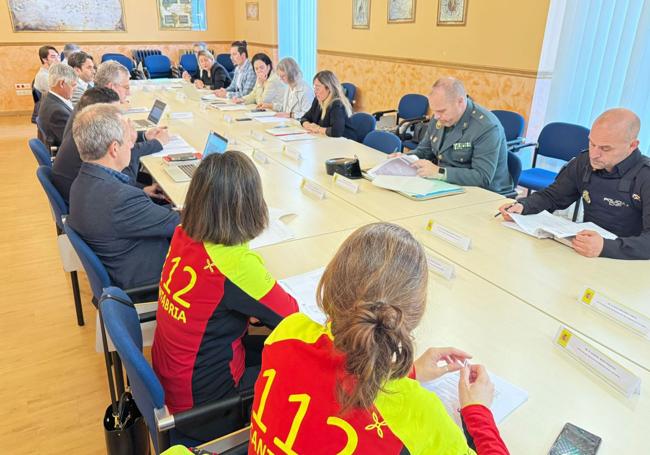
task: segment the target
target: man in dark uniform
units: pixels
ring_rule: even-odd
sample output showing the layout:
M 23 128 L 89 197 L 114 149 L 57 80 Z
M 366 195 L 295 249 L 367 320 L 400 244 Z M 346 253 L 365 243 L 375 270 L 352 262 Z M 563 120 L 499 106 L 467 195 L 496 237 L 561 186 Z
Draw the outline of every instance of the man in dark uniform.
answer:
M 443 180 L 454 184 L 480 187 L 503 194 L 511 192 L 513 188 L 513 182 L 507 167 L 507 150 L 505 133 L 499 120 L 488 110 L 469 99 L 462 83 L 457 79 L 446 77 L 435 82 L 429 95 L 429 100 L 434 119 L 430 121 L 426 134 L 416 149 L 411 152 L 420 159 L 413 164 L 421 177 Z
M 650 259 L 650 160 L 642 155 L 638 148 L 639 142 L 637 138 L 640 128 L 640 120 L 633 112 L 622 108 L 607 110 L 594 121 L 589 138 L 589 150 L 583 152 L 568 163 L 549 187 L 526 198 L 519 200 L 515 205 L 505 204 L 499 209 L 506 220 L 510 220 L 508 213 L 534 214 L 546 210 L 550 212 L 566 208 L 581 197 L 584 205 L 584 221 L 590 221 L 617 235 L 617 239 L 605 239 L 594 231 L 582 230 L 574 239 L 572 244 L 577 253 L 587 257 L 603 257 L 619 259 Z

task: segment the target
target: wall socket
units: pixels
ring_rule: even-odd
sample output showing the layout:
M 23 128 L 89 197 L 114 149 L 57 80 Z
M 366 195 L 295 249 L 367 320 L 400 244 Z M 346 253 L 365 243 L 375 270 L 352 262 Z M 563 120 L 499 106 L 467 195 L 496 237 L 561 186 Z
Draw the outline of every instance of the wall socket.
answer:
M 19 96 L 31 96 L 32 94 L 32 93 L 31 89 L 19 89 L 21 90 L 16 90 L 16 95 Z
M 31 87 L 31 83 L 16 83 L 15 85 L 15 89 L 18 90 L 31 90 L 32 86 Z

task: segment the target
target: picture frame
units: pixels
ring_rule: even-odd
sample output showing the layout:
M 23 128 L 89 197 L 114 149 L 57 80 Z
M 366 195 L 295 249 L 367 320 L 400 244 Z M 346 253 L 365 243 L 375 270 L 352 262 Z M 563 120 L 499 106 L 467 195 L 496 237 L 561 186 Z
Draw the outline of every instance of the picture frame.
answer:
M 6 0 L 12 33 L 54 33 L 123 32 L 127 32 L 124 0 L 83 0 L 74 2 L 68 1 L 60 1 L 62 8 L 51 8 L 45 3 L 34 0 Z M 108 4 L 110 14 L 98 15 L 94 12 Z M 68 14 L 70 5 L 73 9 L 73 14 Z
M 387 23 L 410 23 L 415 22 L 416 6 L 416 0 L 388 0 L 387 3 L 388 8 L 387 15 Z
M 352 0 L 352 29 L 369 29 L 371 0 Z
M 468 0 L 438 0 L 437 25 L 440 26 L 466 26 Z
M 246 19 L 252 21 L 258 21 L 259 19 L 259 2 L 246 2 Z

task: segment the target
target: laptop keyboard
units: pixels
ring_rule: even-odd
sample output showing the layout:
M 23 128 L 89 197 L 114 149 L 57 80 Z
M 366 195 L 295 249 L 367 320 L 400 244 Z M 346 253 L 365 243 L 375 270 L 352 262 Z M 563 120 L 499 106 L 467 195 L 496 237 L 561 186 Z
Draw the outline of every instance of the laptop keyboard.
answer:
M 187 164 L 183 165 L 178 165 L 177 167 L 184 172 L 187 176 L 191 178 L 197 168 L 197 164 Z
M 148 127 L 151 125 L 149 121 L 147 120 L 136 120 L 133 122 L 137 125 L 135 126 L 144 127 Z

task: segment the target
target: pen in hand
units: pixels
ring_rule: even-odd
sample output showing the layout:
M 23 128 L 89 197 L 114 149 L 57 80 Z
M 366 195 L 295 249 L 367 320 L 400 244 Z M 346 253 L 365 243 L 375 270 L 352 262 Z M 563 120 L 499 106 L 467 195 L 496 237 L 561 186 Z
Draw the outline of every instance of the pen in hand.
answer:
M 517 204 L 517 202 L 515 202 L 509 206 L 505 208 L 506 212 L 508 210 Z M 502 214 L 499 210 L 494 216 L 494 218 L 496 218 Z

